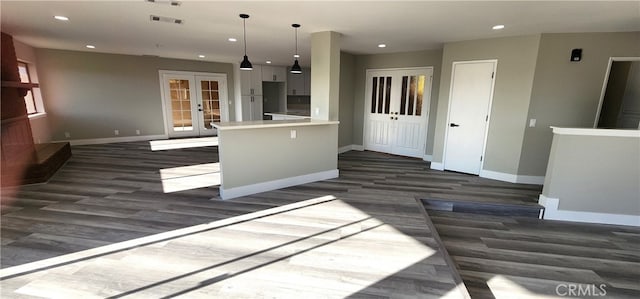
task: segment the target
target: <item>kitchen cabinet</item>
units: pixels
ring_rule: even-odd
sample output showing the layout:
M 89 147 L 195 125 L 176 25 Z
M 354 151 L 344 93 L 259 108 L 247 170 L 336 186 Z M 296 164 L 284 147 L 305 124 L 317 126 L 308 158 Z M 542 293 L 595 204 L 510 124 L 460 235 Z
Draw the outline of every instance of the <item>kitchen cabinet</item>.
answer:
M 301 74 L 293 74 L 289 72 L 287 76 L 287 95 L 307 96 L 311 95 L 310 94 L 310 80 L 311 74 L 310 69 L 303 68 Z
M 270 66 L 264 65 L 266 66 L 262 66 L 262 81 L 269 82 L 285 82 L 287 77 L 286 76 L 286 68 L 282 66 Z
M 242 105 L 242 120 L 245 121 L 259 120 L 263 120 L 263 97 L 259 95 L 241 95 Z
M 253 70 L 250 71 L 240 70 L 241 84 L 241 95 L 243 96 L 248 95 L 246 96 L 255 95 L 262 95 L 262 66 L 258 65 L 253 65 Z

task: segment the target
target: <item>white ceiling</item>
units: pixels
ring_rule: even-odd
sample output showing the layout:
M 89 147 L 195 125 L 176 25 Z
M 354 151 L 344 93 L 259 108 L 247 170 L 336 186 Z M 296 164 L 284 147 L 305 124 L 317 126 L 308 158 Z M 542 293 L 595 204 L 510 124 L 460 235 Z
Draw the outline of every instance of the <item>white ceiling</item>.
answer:
M 198 55 L 207 55 L 202 61 L 239 62 L 242 57 L 242 20 L 238 15 L 245 12 L 251 16 L 247 21 L 247 43 L 249 59 L 254 63 L 261 64 L 270 59 L 277 65 L 291 65 L 294 48 L 294 33 L 291 23 L 300 23 L 299 38 L 300 63 L 309 66 L 311 32 L 334 31 L 342 33 L 342 51 L 359 54 L 388 53 L 440 48 L 447 42 L 542 33 L 640 31 L 640 1 L 537 1 L 533 2 L 509 1 L 319 1 L 182 1 L 180 6 L 174 7 L 167 4 L 149 3 L 144 0 L 123 1 L 11 1 L 1 0 L 1 30 L 13 35 L 15 39 L 36 47 L 140 55 L 147 55 L 198 60 Z M 183 19 L 184 24 L 180 25 L 150 21 L 150 14 Z M 63 22 L 52 19 L 55 14 L 69 17 L 71 21 Z M 497 24 L 504 24 L 506 28 L 497 32 L 490 28 Z M 237 43 L 227 42 L 228 37 L 238 37 Z M 96 50 L 85 49 L 86 44 L 96 45 Z M 388 44 L 386 48 L 377 48 L 378 43 Z

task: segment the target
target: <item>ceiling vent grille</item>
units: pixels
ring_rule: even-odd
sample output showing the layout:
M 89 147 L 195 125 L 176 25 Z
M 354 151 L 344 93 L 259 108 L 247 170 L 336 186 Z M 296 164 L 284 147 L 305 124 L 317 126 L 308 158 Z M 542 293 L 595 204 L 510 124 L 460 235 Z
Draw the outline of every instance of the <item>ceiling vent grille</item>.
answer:
M 146 2 L 148 2 L 158 4 L 167 4 L 173 6 L 180 6 L 181 4 L 181 2 L 180 1 L 176 1 L 160 0 L 146 0 Z
M 150 20 L 156 22 L 163 22 L 177 24 L 184 24 L 184 20 L 169 17 L 159 16 L 154 15 L 150 15 Z

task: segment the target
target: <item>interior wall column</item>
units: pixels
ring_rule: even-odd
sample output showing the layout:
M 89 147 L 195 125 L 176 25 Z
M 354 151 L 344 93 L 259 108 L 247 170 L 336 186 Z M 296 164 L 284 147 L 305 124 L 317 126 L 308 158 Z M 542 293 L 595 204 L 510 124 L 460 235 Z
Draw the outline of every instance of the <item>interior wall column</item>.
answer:
M 324 32 L 311 33 L 311 115 L 312 119 L 337 121 L 339 117 L 339 95 L 340 73 L 340 33 L 328 31 Z

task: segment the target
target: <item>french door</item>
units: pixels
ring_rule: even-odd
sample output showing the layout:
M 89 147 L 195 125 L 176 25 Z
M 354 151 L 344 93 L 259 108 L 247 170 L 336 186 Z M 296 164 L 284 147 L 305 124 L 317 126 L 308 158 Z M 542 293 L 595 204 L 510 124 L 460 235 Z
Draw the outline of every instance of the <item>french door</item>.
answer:
M 165 110 L 165 118 L 169 137 L 188 137 L 217 135 L 217 132 L 212 123 L 228 120 L 226 74 L 213 74 L 180 72 L 160 71 L 163 90 L 163 98 Z
M 365 118 L 365 149 L 412 157 L 424 158 L 426 145 L 428 117 L 432 79 L 432 68 L 377 70 L 367 71 L 366 81 Z

